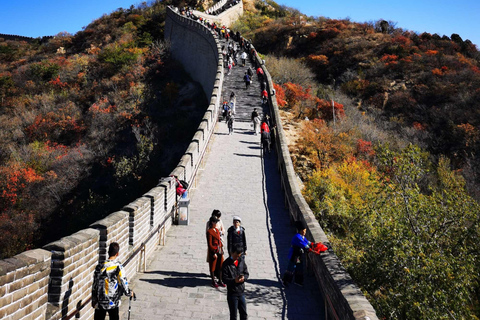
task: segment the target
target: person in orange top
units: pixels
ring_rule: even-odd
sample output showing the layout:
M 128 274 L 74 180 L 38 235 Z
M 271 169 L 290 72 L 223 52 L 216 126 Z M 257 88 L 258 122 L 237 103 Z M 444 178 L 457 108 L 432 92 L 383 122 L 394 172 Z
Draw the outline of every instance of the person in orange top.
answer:
M 208 258 L 210 274 L 212 281 L 212 286 L 216 288 L 220 286 L 225 287 L 222 281 L 222 269 L 221 269 L 223 261 L 223 245 L 221 239 L 220 232 L 216 227 L 219 220 L 214 216 L 212 216 L 209 221 L 209 228 L 207 232 L 208 254 Z M 219 280 L 218 283 L 215 280 L 215 274 Z

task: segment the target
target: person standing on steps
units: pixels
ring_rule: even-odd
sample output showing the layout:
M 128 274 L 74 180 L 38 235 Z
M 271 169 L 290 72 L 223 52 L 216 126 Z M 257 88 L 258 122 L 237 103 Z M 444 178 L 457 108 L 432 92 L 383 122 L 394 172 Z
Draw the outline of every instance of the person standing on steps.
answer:
M 246 73 L 248 72 L 245 72 L 244 79 L 246 87 L 245 86 L 246 91 L 249 87 L 251 82 L 251 77 Z
M 247 70 L 247 73 L 249 76 L 251 80 L 253 76 L 253 71 L 251 67 L 249 66 Z
M 260 120 L 259 115 L 257 111 L 257 107 L 256 109 L 255 107 L 251 115 L 251 119 L 253 124 L 254 134 L 257 135 L 257 128 L 259 124 Z
M 231 255 L 225 261 L 222 268 L 222 280 L 227 286 L 227 298 L 230 314 L 230 320 L 237 320 L 237 311 L 240 315 L 240 320 L 247 320 L 248 316 L 247 311 L 245 295 L 245 281 L 249 279 L 249 274 L 245 259 L 241 259 L 243 252 L 241 245 L 235 245 L 232 249 Z
M 122 264 L 118 261 L 119 251 L 119 245 L 117 242 L 113 242 L 109 245 L 108 254 L 109 258 L 104 262 L 97 265 L 94 274 L 94 278 L 92 288 L 92 305 L 95 309 L 94 316 L 94 320 L 104 320 L 108 312 L 109 316 L 109 320 L 119 320 L 119 307 L 121 303 L 120 299 L 122 295 L 133 297 L 134 293 L 129 289 L 126 275 Z

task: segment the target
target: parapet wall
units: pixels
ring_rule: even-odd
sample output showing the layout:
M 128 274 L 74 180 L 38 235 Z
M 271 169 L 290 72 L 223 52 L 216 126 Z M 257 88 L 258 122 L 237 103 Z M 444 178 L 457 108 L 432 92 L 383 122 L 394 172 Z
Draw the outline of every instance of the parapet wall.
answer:
M 10 320 L 11 319 L 44 319 L 47 310 L 48 288 L 50 275 L 51 253 L 42 249 L 34 249 L 36 250 L 27 251 L 8 259 L 0 260 L 0 319 Z
M 350 319 L 363 320 L 378 320 L 375 310 L 349 275 L 331 248 L 330 250 L 320 255 L 308 255 L 308 261 L 309 269 L 313 271 L 324 297 L 325 302 L 330 318 L 344 320 Z M 273 121 L 277 128 L 275 139 L 278 161 L 278 166 L 281 176 L 282 187 L 285 197 L 285 204 L 289 211 L 291 221 L 304 220 L 308 225 L 308 238 L 315 242 L 324 242 L 330 247 L 328 239 L 305 200 L 299 187 L 290 154 L 286 137 L 283 128 L 275 95 L 272 79 L 262 60 L 256 55 L 256 63 L 261 66 L 267 78 L 267 84 L 272 117 Z
M 49 244 L 42 249 L 27 251 L 8 259 L 0 260 L 0 320 L 56 319 L 93 319 L 93 309 L 91 305 L 91 290 L 95 266 L 107 258 L 107 247 L 112 242 L 118 242 L 121 250 L 119 259 L 123 262 L 129 279 L 145 269 L 147 260 L 152 254 L 158 244 L 165 244 L 165 234 L 172 225 L 177 210 L 177 202 L 175 181 L 169 177 L 159 179 L 159 184 L 141 197 L 129 204 L 125 204 L 120 211 L 112 213 L 105 218 L 94 223 L 88 228 Z M 168 9 L 168 19 L 170 39 L 175 49 L 173 55 L 183 63 L 185 68 L 195 80 L 201 83 L 206 94 L 210 99 L 210 104 L 191 142 L 176 168 L 170 173 L 188 182 L 191 189 L 195 184 L 195 177 L 216 124 L 223 79 L 223 59 L 216 36 L 208 29 L 201 24 L 185 18 Z M 181 39 L 187 40 L 187 44 L 179 44 Z M 200 72 L 199 78 L 194 76 Z
M 221 56 L 219 53 L 221 49 L 212 31 L 201 23 L 188 18 L 177 13 L 173 9 L 167 8 L 167 17 L 165 25 L 165 40 L 169 41 L 171 45 L 171 52 L 174 58 L 180 62 L 193 79 L 201 84 L 207 96 L 207 99 L 211 99 L 211 94 L 213 90 L 216 77 L 218 70 L 218 63 Z

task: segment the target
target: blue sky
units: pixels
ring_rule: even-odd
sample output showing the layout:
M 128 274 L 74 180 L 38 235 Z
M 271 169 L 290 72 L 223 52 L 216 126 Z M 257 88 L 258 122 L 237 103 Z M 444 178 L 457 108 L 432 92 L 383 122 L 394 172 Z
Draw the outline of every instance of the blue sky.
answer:
M 480 0 L 474 0 L 405 0 L 401 1 L 375 0 L 277 0 L 277 3 L 298 9 L 303 13 L 312 16 L 322 16 L 330 18 L 348 18 L 352 21 L 358 22 L 375 21 L 381 19 L 390 20 L 397 23 L 397 27 L 421 33 L 426 32 L 449 36 L 453 33 L 459 34 L 464 40 L 469 39 L 480 49 Z M 141 1 L 123 0 L 62 0 L 0 0 L 0 33 L 37 37 L 56 34 L 63 31 L 74 34 L 94 20 L 104 14 L 108 14 L 120 7 L 127 8 L 131 5 L 137 5 Z
M 350 18 L 351 21 L 359 22 L 376 21 L 381 19 L 396 22 L 396 27 L 420 33 L 427 32 L 432 34 L 436 33 L 441 36 L 446 35 L 450 37 L 453 32 L 459 34 L 463 40 L 470 39 L 480 50 L 480 0 L 404 0 L 400 1 L 378 0 L 284 0 L 278 0 L 277 3 L 294 8 L 309 16 L 321 16 L 336 19 Z

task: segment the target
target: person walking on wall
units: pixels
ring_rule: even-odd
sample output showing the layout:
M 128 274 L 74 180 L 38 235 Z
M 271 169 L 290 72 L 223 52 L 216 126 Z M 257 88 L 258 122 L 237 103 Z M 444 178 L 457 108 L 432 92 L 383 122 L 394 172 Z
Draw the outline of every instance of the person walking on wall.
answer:
M 254 134 L 257 135 L 257 129 L 260 123 L 260 120 L 259 115 L 257 111 L 257 107 L 256 109 L 255 107 L 251 115 L 251 120 L 253 124 Z
M 271 151 L 271 138 L 270 129 L 267 123 L 265 117 L 260 127 L 261 135 L 261 140 L 263 148 L 264 154 L 268 151 L 269 154 Z
M 233 115 L 237 114 L 236 113 L 236 96 L 234 92 L 231 92 L 230 98 L 229 100 L 230 108 L 232 112 Z
M 249 274 L 245 259 L 241 259 L 243 252 L 241 245 L 234 245 L 231 255 L 225 261 L 222 268 L 222 277 L 223 281 L 227 286 L 227 298 L 230 314 L 230 320 L 237 320 L 237 312 L 240 312 L 240 320 L 245 320 L 248 318 L 245 294 L 245 281 L 249 279 Z
M 243 51 L 240 56 L 242 61 L 242 65 L 244 68 L 246 64 L 246 60 L 248 56 L 246 52 L 244 51 Z
M 228 128 L 229 132 L 229 136 L 230 135 L 233 133 L 233 129 L 234 117 L 232 113 L 230 111 L 230 113 L 227 123 Z
M 245 86 L 246 91 L 249 87 L 251 82 L 251 77 L 246 73 L 248 72 L 245 72 L 244 79 L 246 87 Z
M 108 254 L 109 258 L 104 262 L 97 265 L 94 274 L 92 289 L 92 305 L 95 309 L 94 316 L 94 320 L 104 320 L 108 312 L 109 320 L 119 320 L 119 307 L 121 303 L 121 296 L 124 295 L 132 297 L 134 295 L 133 291 L 129 289 L 126 275 L 122 264 L 118 261 L 119 251 L 119 245 L 117 242 L 113 242 L 109 245 Z

